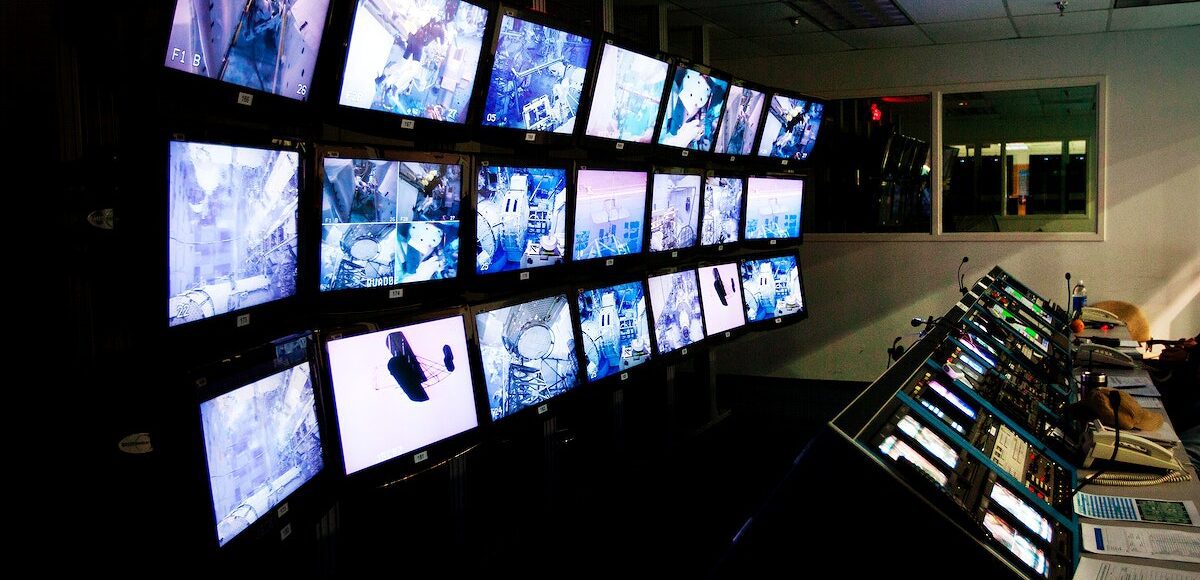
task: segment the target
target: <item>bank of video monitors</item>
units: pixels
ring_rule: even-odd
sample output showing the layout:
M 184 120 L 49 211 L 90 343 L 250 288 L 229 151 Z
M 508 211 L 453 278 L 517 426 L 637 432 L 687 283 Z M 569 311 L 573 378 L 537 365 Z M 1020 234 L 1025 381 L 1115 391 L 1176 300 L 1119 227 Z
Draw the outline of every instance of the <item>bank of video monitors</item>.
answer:
M 587 376 L 589 381 L 597 381 L 632 368 L 649 360 L 651 356 L 651 341 L 648 322 L 648 314 L 644 284 L 641 280 L 632 282 L 579 291 L 577 297 Z

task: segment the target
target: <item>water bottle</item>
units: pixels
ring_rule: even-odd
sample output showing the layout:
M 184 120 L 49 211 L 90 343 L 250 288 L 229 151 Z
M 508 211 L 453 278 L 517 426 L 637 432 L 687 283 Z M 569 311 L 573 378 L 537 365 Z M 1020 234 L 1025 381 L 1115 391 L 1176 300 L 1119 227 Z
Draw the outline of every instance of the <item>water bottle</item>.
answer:
M 1082 313 L 1082 309 L 1086 306 L 1087 300 L 1087 290 L 1081 279 L 1073 288 L 1072 293 L 1072 310 L 1075 316 L 1080 316 Z

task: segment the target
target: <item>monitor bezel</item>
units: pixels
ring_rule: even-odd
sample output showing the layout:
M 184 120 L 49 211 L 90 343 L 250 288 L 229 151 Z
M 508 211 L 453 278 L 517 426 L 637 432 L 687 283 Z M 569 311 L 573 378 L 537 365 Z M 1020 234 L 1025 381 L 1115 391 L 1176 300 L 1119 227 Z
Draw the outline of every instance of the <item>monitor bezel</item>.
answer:
M 754 261 L 789 256 L 795 256 L 797 272 L 803 304 L 799 312 L 781 316 L 773 316 L 757 321 L 751 321 L 748 316 L 744 328 L 750 331 L 768 330 L 774 328 L 790 325 L 808 318 L 809 314 L 809 300 L 804 284 L 804 278 L 800 255 L 794 248 L 785 251 L 748 254 L 738 258 L 739 272 L 746 261 Z M 745 302 L 744 279 L 742 292 L 743 300 L 743 308 L 745 308 Z
M 605 162 L 601 164 L 576 164 L 574 173 L 568 211 L 571 216 L 571 237 L 568 241 L 570 248 L 569 262 L 573 273 L 582 278 L 605 274 L 610 272 L 625 271 L 632 267 L 644 264 L 647 254 L 649 239 L 649 209 L 652 184 L 652 167 L 644 163 L 620 162 Z M 623 255 L 595 258 L 577 259 L 575 253 L 575 237 L 577 233 L 575 221 L 577 217 L 579 174 L 580 170 L 617 171 L 643 173 L 647 176 L 643 200 L 641 244 L 637 251 Z
M 606 33 L 593 40 L 596 53 L 590 89 L 586 96 L 586 114 L 580 113 L 583 123 L 578 129 L 580 145 L 591 150 L 612 155 L 644 155 L 652 152 L 657 146 L 655 137 L 658 132 L 658 125 L 669 89 L 669 81 L 675 57 L 659 51 L 652 52 L 636 48 L 637 43 L 628 42 L 610 33 Z M 588 135 L 586 125 L 590 122 L 598 81 L 598 76 L 603 57 L 603 48 L 606 44 L 614 47 L 663 62 L 667 65 L 663 80 L 663 86 L 655 116 L 655 120 L 650 140 L 645 143 Z
M 734 86 L 732 76 L 710 66 L 681 57 L 675 57 L 669 70 L 652 140 L 656 148 L 655 152 L 658 157 L 673 163 L 692 161 L 701 162 L 712 157 L 712 152 L 716 145 L 716 139 L 724 119 L 724 109 L 728 104 L 729 90 Z M 681 69 L 687 69 L 727 83 L 726 93 L 722 101 L 722 114 L 717 120 L 714 131 L 712 144 L 706 149 L 694 149 L 663 144 L 659 142 L 667 115 L 667 106 L 674 78 Z
M 613 386 L 623 386 L 630 383 L 630 378 L 635 379 L 648 369 L 656 366 L 660 359 L 658 354 L 651 312 L 649 308 L 648 282 L 646 278 L 639 276 L 631 280 L 626 277 L 599 281 L 585 285 L 577 284 L 571 287 L 569 297 L 576 328 L 579 362 L 582 383 L 590 385 Z M 647 360 L 625 370 L 612 373 L 603 377 L 592 379 L 587 376 L 587 368 L 586 348 L 584 348 L 581 310 L 579 302 L 581 293 L 634 283 L 640 284 L 646 301 L 647 325 L 650 355 Z
M 651 333 L 653 337 L 653 347 L 652 358 L 657 358 L 660 364 L 670 365 L 695 355 L 702 350 L 706 350 L 709 345 L 707 327 L 703 314 L 703 307 L 699 283 L 699 276 L 695 264 L 688 267 L 680 267 L 662 268 L 648 271 L 645 275 L 645 286 L 647 294 L 647 306 Z M 704 336 L 686 345 L 668 352 L 662 352 L 657 336 L 657 310 L 651 297 L 650 288 L 650 279 L 663 276 L 688 272 L 696 277 L 697 300 L 701 308 L 700 322 L 704 332 Z

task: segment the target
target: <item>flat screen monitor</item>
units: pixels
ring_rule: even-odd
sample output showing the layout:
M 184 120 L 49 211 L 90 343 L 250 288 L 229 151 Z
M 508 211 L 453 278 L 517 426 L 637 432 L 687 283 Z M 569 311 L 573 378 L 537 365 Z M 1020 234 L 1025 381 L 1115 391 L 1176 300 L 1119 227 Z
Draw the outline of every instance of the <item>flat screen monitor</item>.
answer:
M 482 274 L 529 269 L 561 264 L 566 250 L 567 169 L 563 168 L 548 168 L 490 164 L 478 167 L 476 183 L 476 272 Z
M 708 151 L 712 149 L 719 122 L 726 103 L 729 87 L 729 82 L 697 69 L 682 65 L 677 67 L 671 81 L 664 110 L 664 115 L 657 139 L 657 144 L 692 150 Z
M 218 544 L 222 547 L 319 473 L 324 464 L 310 364 L 306 361 L 234 389 L 200 404 L 203 437 Z
M 296 292 L 297 258 L 297 217 L 300 165 L 299 152 L 192 142 L 174 141 L 169 143 L 168 228 L 168 320 L 171 327 L 290 297 Z
M 989 510 L 985 512 L 983 523 L 984 527 L 996 541 L 1005 547 L 1020 560 L 1044 577 L 1049 575 L 1049 564 L 1046 558 L 1044 551 L 995 514 Z
M 708 176 L 705 180 L 704 190 L 702 196 L 702 218 L 700 230 L 700 245 L 709 246 L 738 242 L 741 226 L 743 192 L 745 180 L 739 177 Z
M 339 100 L 340 105 L 422 119 L 458 124 L 465 123 L 470 105 L 489 15 L 487 8 L 458 0 L 359 0 L 353 20 Z
M 964 401 L 959 397 L 936 380 L 929 381 L 929 387 L 945 400 L 967 417 L 971 419 L 975 419 L 977 415 L 975 409 Z
M 651 226 L 649 244 L 649 252 L 657 252 L 690 248 L 696 246 L 700 212 L 700 198 L 703 178 L 700 174 L 680 173 L 654 173 L 651 200 Z
M 504 13 L 500 21 L 496 50 L 483 110 L 482 124 L 486 126 L 571 135 L 574 131 L 584 84 L 591 56 L 591 39 Z
M 580 291 L 578 295 L 580 326 L 588 380 L 595 381 L 625 371 L 650 359 L 651 349 L 646 301 L 643 281 L 637 281 L 612 286 Z
M 915 440 L 931 454 L 951 468 L 957 467 L 958 453 L 938 435 L 931 429 L 919 423 L 910 415 L 905 415 L 897 424 L 899 430 Z
M 609 44 L 604 44 L 602 51 L 585 133 L 588 136 L 638 143 L 651 143 L 669 67 L 666 61 L 644 55 Z
M 898 461 L 902 458 L 927 475 L 943 488 L 949 479 L 945 473 L 904 441 L 893 435 L 889 435 L 880 443 L 879 450 L 886 456 Z
M 320 291 L 327 291 L 395 286 L 423 281 L 455 278 L 458 274 L 460 213 L 464 162 L 455 155 L 436 160 L 357 159 L 342 157 L 324 157 L 323 164 L 322 240 L 320 254 Z
M 1020 521 L 1028 529 L 1047 541 L 1052 541 L 1053 531 L 1050 521 L 1016 494 L 1000 484 L 994 484 L 989 494 L 991 501 L 1001 506 Z
M 634 254 L 642 252 L 648 174 L 644 171 L 623 171 L 580 168 L 577 173 L 574 215 L 574 238 L 572 260 L 576 261 Z
M 698 272 L 705 325 L 708 335 L 714 335 L 743 326 L 746 322 L 741 295 L 741 280 L 736 262 L 699 267 Z
M 576 356 L 574 328 L 566 294 L 562 294 L 475 313 L 475 320 L 491 417 L 495 421 L 564 394 L 578 385 L 578 365 Z
M 766 96 L 763 92 L 739 85 L 734 85 L 730 87 L 723 119 L 717 134 L 713 151 L 719 154 L 748 156 L 754 154 L 758 128 Z
M 703 339 L 705 334 L 696 269 L 677 272 L 648 278 L 650 305 L 654 315 L 654 329 L 658 353 L 663 354 L 677 350 Z
M 478 422 L 471 370 L 468 360 L 464 315 L 458 315 L 404 325 L 326 341 L 326 349 L 346 474 L 353 474 L 475 428 Z
M 760 137 L 758 149 L 758 156 L 794 160 L 805 160 L 809 157 L 816 142 L 823 111 L 823 103 L 776 94 L 770 102 Z
M 798 239 L 801 235 L 801 217 L 804 180 L 793 178 L 748 177 L 746 194 L 747 200 L 744 239 L 748 240 L 761 239 Z
M 310 0 L 295 2 L 248 2 L 244 0 L 177 0 L 164 64 L 169 68 L 301 101 L 307 100 L 328 11 L 329 0 Z
M 755 322 L 802 313 L 806 309 L 798 264 L 795 254 L 769 258 L 744 260 L 741 264 L 741 275 L 743 295 L 747 321 Z

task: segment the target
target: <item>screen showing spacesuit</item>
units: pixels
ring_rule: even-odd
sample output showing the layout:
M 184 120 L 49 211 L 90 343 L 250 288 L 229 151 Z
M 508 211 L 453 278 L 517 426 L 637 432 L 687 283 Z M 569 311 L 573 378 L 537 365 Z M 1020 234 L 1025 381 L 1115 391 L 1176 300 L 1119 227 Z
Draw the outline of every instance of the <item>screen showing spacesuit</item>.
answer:
M 703 204 L 702 219 L 700 229 L 700 244 L 706 246 L 738 242 L 741 226 L 742 204 L 744 178 L 712 176 L 706 178 L 702 198 Z
M 320 291 L 392 286 L 422 281 L 454 278 L 457 274 L 459 251 L 459 216 L 462 188 L 462 165 L 427 162 L 326 157 L 324 161 L 322 180 L 323 195 Z
M 742 261 L 741 268 L 742 289 L 747 321 L 753 322 L 795 314 L 804 310 L 805 306 L 798 264 L 795 254 L 777 257 Z
M 803 188 L 804 180 L 787 178 L 748 177 L 746 191 L 747 201 L 745 231 L 744 239 L 794 239 L 800 237 Z
M 771 101 L 760 138 L 758 156 L 788 159 L 803 160 L 808 158 L 816 142 L 823 111 L 823 104 L 788 97 L 777 94 Z
M 648 173 L 641 171 L 620 171 L 580 169 L 577 173 L 574 215 L 574 239 L 572 257 L 575 261 L 640 253 L 643 242 L 643 225 L 647 192 Z
M 766 95 L 759 91 L 736 85 L 730 87 L 723 120 L 718 130 L 714 151 L 719 154 L 738 155 L 753 155 L 757 129 Z
M 346 473 L 351 474 L 474 428 L 478 423 L 467 349 L 463 315 L 446 317 L 328 341 L 326 346 Z
M 297 152 L 174 141 L 169 144 L 168 287 L 168 320 L 171 327 L 292 296 L 296 292 L 297 220 L 299 157 Z
M 651 207 L 651 227 L 649 245 L 649 251 L 655 252 L 688 248 L 696 246 L 700 211 L 700 197 L 702 177 L 696 174 L 682 174 L 654 173 Z
M 580 291 L 578 298 L 581 332 L 588 379 L 597 380 L 631 368 L 648 360 L 652 356 L 645 297 L 642 281 L 638 281 L 597 289 Z
M 698 341 L 705 337 L 696 270 L 689 270 L 650 278 L 648 282 L 651 307 L 654 313 L 654 328 L 658 353 L 668 353 Z
M 501 20 L 498 42 L 483 112 L 482 125 L 565 134 L 573 133 L 591 52 L 591 39 L 506 15 Z
M 719 121 L 725 106 L 730 82 L 681 66 L 676 69 L 669 89 L 663 122 L 656 141 L 661 145 L 704 151 L 708 151 L 712 148 Z
M 479 168 L 476 181 L 476 271 L 481 274 L 526 269 L 561 264 L 566 250 L 567 170 L 562 168 L 546 168 L 488 165 Z
M 708 335 L 713 335 L 742 326 L 746 323 L 741 294 L 741 283 L 737 262 L 710 266 L 701 266 L 698 270 L 702 305 L 705 325 Z
M 664 61 L 607 44 L 603 48 L 585 135 L 639 143 L 651 143 L 664 88 L 668 74 L 668 63 Z
M 465 123 L 472 95 L 489 13 L 487 9 L 460 0 L 360 0 L 355 13 L 339 101 L 341 105 L 457 124 Z
M 578 385 L 578 366 L 576 357 L 574 325 L 569 312 L 567 295 L 562 294 L 506 307 L 475 313 L 475 320 L 491 417 L 495 421 L 565 393 Z
M 307 99 L 328 11 L 329 0 L 177 0 L 164 64 L 170 68 L 302 101 Z

